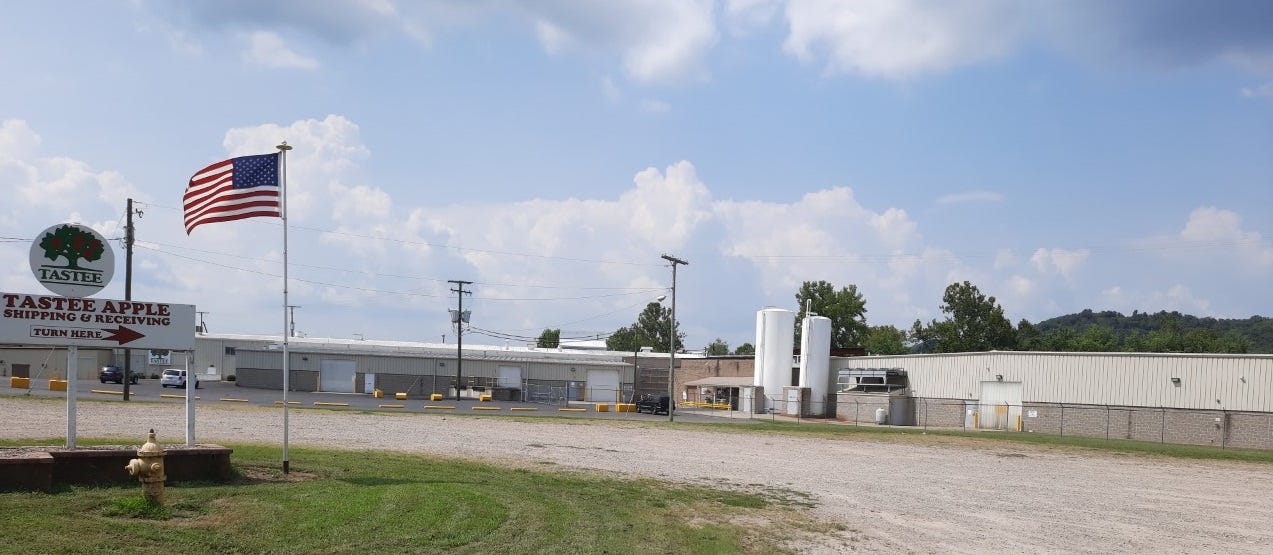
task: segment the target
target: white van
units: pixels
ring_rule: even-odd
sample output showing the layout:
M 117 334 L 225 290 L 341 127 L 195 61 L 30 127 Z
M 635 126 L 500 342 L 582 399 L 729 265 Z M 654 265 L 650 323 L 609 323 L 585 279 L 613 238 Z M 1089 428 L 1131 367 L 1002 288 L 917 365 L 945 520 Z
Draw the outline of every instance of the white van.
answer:
M 172 387 L 185 388 L 187 383 L 186 376 L 186 371 L 182 369 L 174 369 L 170 368 L 163 371 L 160 383 L 163 388 Z M 197 390 L 200 386 L 197 376 L 195 376 L 194 386 Z

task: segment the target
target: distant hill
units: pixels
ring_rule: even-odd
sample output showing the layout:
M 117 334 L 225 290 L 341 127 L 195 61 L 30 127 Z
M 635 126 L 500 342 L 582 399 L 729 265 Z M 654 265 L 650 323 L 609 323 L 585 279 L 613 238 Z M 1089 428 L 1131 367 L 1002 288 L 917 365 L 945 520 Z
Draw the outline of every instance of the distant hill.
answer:
M 1095 312 L 1089 309 L 1081 312 L 1048 319 L 1034 325 L 1037 335 L 1032 350 L 1107 350 L 1145 352 L 1222 352 L 1273 353 L 1273 318 L 1258 316 L 1242 319 L 1201 318 L 1176 312 L 1144 313 L 1137 311 L 1128 316 L 1114 311 Z M 1082 348 L 1094 344 L 1103 348 Z

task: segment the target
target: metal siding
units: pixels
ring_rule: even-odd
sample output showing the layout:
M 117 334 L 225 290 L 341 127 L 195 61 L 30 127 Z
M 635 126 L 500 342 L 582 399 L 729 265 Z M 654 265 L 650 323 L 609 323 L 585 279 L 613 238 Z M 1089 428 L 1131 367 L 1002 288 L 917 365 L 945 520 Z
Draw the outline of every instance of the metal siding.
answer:
M 907 370 L 913 396 L 932 398 L 968 398 L 977 396 L 977 381 L 987 376 L 986 367 L 991 369 L 990 375 L 1003 374 L 1006 380 L 1020 380 L 1023 384 L 1023 400 L 1030 402 L 1057 402 L 1078 404 L 1236 410 L 1273 412 L 1273 357 L 1265 355 L 1209 355 L 1023 353 L 993 352 L 989 353 L 884 357 L 839 357 L 834 360 L 833 372 L 845 368 L 902 368 Z M 1178 388 L 1171 383 L 1172 376 L 1182 378 L 1182 385 Z

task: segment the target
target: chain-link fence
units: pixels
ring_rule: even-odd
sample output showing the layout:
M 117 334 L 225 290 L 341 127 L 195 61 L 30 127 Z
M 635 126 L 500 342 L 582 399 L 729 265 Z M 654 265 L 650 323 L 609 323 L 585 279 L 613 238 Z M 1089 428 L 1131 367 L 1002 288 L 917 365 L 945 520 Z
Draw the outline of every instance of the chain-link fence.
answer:
M 1217 409 L 1211 410 L 1048 403 L 999 403 L 970 399 L 916 398 L 892 395 L 829 395 L 822 399 L 777 395 L 754 400 L 738 394 L 737 387 L 686 393 L 678 405 L 678 410 L 729 418 L 766 419 L 773 421 L 816 422 L 836 421 L 859 426 L 880 425 L 943 429 L 986 430 L 1047 434 L 1065 437 L 1084 437 L 1216 446 L 1224 448 L 1273 449 L 1273 413 Z

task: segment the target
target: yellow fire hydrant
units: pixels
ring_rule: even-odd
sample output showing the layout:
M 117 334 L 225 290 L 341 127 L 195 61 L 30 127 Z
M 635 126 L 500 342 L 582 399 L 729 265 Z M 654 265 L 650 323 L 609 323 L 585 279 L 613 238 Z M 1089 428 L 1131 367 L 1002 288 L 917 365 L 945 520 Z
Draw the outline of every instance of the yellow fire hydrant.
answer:
M 155 433 L 152 428 L 149 433 L 148 440 L 137 452 L 139 458 L 130 460 L 125 468 L 132 476 L 138 476 L 143 486 L 143 493 L 146 501 L 160 506 L 164 501 L 164 484 L 166 480 L 164 462 L 165 451 L 155 443 Z

